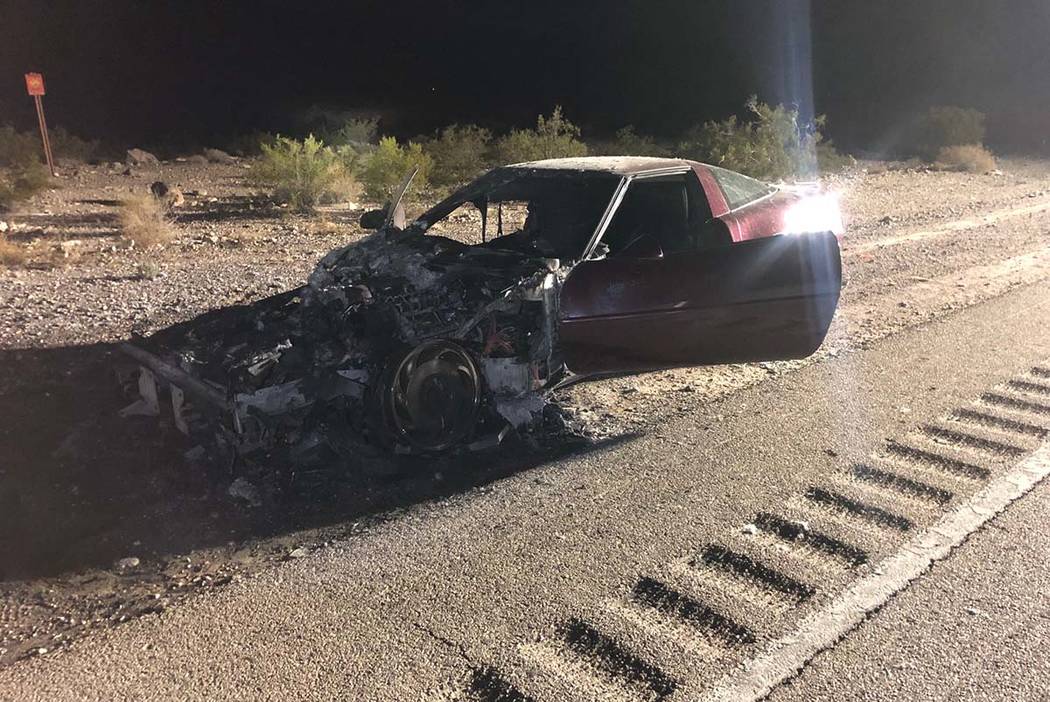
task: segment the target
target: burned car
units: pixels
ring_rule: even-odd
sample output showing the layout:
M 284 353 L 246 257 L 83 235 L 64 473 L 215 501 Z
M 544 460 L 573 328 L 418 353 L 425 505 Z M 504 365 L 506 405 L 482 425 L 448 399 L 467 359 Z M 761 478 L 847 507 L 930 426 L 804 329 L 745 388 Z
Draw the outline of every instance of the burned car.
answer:
M 303 287 L 249 305 L 215 311 L 123 346 L 136 363 L 139 398 L 125 413 L 169 414 L 173 424 L 207 449 L 239 458 L 285 452 L 293 461 L 322 452 L 353 460 L 365 445 L 394 451 L 423 453 L 497 444 L 511 431 L 528 432 L 542 422 L 551 389 L 581 379 L 683 366 L 804 358 L 823 342 L 837 304 L 841 280 L 839 241 L 843 226 L 834 200 L 817 189 L 770 185 L 727 170 L 684 160 L 622 157 L 547 160 L 495 168 L 407 224 L 401 203 L 410 176 L 384 211 L 365 213 L 361 223 L 378 231 L 324 256 Z

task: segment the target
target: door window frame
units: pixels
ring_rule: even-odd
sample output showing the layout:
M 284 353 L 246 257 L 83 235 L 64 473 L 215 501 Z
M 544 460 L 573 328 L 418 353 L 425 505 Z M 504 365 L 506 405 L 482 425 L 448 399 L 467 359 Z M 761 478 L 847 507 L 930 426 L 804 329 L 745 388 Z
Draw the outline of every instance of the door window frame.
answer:
M 593 255 L 598 244 L 601 240 L 620 207 L 633 181 L 665 177 L 671 175 L 683 175 L 694 172 L 688 165 L 682 165 L 648 171 L 642 173 L 625 175 L 619 183 L 588 244 L 580 261 L 593 260 Z M 697 187 L 700 192 L 704 192 L 702 187 Z

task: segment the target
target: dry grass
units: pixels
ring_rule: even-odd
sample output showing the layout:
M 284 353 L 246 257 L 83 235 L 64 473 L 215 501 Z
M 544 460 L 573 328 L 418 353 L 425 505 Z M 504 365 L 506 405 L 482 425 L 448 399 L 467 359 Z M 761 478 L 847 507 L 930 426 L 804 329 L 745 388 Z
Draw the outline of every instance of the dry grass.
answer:
M 139 246 L 149 246 L 166 243 L 175 237 L 176 231 L 163 203 L 151 194 L 130 197 L 122 202 L 120 210 L 120 222 L 123 235 Z
M 311 235 L 320 236 L 328 236 L 335 235 L 346 230 L 346 227 L 342 227 L 338 224 L 326 218 L 323 217 L 309 222 L 305 225 L 306 232 Z
M 363 187 L 353 176 L 348 173 L 343 173 L 334 179 L 330 185 L 327 191 L 320 200 L 322 204 L 353 202 L 358 202 L 363 194 Z
M 0 237 L 0 265 L 5 266 L 14 266 L 24 264 L 28 257 L 28 253 L 25 247 L 17 244 L 5 238 Z
M 994 157 L 989 151 L 979 144 L 960 145 L 944 147 L 937 153 L 936 164 L 940 169 L 980 173 L 986 173 L 996 168 L 996 161 Z

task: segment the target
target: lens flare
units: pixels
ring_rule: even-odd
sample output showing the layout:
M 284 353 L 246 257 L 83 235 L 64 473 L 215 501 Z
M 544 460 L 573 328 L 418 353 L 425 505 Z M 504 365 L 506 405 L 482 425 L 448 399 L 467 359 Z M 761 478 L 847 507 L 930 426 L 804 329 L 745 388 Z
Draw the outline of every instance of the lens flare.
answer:
M 787 211 L 784 221 L 785 233 L 790 234 L 799 234 L 825 232 L 831 232 L 839 236 L 845 231 L 839 203 L 840 195 L 835 192 L 807 196 Z

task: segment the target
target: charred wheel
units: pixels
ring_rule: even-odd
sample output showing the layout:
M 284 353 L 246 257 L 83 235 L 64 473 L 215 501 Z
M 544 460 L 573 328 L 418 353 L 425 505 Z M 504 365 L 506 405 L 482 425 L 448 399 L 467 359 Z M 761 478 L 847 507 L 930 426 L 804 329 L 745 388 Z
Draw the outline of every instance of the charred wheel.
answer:
M 479 370 L 471 355 L 459 345 L 449 341 L 439 340 L 425 343 L 410 350 L 389 366 L 380 389 L 381 409 L 386 430 L 393 439 L 402 441 L 421 451 L 442 451 L 467 439 L 475 427 L 482 395 Z

